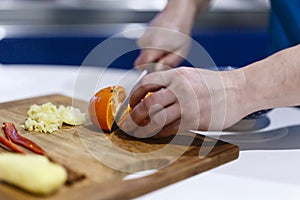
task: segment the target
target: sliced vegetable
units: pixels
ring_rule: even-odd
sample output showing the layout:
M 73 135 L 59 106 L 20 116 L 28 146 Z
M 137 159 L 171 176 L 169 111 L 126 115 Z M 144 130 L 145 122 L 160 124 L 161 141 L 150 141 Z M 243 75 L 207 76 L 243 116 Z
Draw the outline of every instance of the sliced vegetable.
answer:
M 13 123 L 5 122 L 3 124 L 3 129 L 6 136 L 8 140 L 20 145 L 38 154 L 43 155 L 45 154 L 45 152 L 42 148 L 32 141 L 20 135 L 19 134 Z
M 16 145 L 7 139 L 1 136 L 0 137 L 0 143 L 1 143 L 7 147 L 14 152 L 18 153 L 25 154 L 25 152 L 17 147 Z

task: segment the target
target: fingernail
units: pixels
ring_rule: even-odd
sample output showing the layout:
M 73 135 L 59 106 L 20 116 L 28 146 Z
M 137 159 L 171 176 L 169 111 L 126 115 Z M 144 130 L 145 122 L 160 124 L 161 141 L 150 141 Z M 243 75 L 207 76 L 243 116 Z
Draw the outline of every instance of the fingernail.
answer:
M 127 126 L 129 126 L 127 121 L 123 121 L 123 122 L 119 124 L 120 129 L 126 132 L 127 130 L 128 132 L 129 127 Z

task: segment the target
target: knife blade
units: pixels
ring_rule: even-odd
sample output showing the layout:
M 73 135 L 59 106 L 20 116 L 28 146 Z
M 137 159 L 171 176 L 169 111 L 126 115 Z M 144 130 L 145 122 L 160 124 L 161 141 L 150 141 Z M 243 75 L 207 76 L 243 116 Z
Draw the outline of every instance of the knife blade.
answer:
M 128 94 L 122 103 L 118 106 L 116 110 L 117 110 L 115 114 L 114 121 L 112 126 L 111 131 L 112 132 L 120 128 L 119 127 L 117 123 L 118 123 L 123 115 L 124 115 L 127 110 L 129 105 L 130 95 L 134 87 L 144 76 L 148 74 L 149 70 L 145 69 L 144 69 L 139 76 L 134 84 L 132 88 L 131 87 L 129 92 L 128 90 Z

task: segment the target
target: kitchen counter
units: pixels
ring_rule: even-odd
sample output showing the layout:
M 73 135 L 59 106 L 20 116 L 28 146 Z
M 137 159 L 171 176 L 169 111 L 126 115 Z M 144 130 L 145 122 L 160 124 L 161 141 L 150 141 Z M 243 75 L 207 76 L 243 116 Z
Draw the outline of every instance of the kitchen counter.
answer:
M 221 139 L 233 143 L 238 144 L 241 148 L 240 157 L 236 160 L 224 165 L 155 191 L 151 193 L 141 196 L 135 199 L 226 199 L 230 200 L 251 199 L 270 199 L 274 200 L 289 199 L 299 199 L 300 191 L 300 109 L 296 108 L 279 108 L 270 112 L 267 117 L 256 122 L 259 125 L 257 130 L 240 132 L 234 131 L 226 131 L 220 134 Z M 111 69 L 104 71 L 104 68 L 88 67 L 56 66 L 24 65 L 0 65 L 0 102 L 4 102 L 36 96 L 54 93 L 58 93 L 77 98 L 88 100 L 93 92 L 99 87 L 117 84 L 121 77 L 128 76 L 126 80 L 133 80 L 136 74 L 132 72 L 126 73 L 126 71 L 118 69 Z M 218 133 L 212 132 L 208 133 L 200 132 L 214 137 L 218 137 Z M 91 85 L 97 83 L 97 85 Z

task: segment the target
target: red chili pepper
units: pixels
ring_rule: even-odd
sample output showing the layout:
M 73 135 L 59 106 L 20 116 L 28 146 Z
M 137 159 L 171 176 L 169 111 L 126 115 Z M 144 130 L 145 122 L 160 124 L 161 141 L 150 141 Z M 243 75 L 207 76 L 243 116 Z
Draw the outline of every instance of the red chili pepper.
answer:
M 45 151 L 35 143 L 32 141 L 26 138 L 25 138 L 18 134 L 18 132 L 13 123 L 4 122 L 3 125 L 3 129 L 6 136 L 8 140 L 10 140 L 15 143 L 20 145 L 38 154 L 44 155 L 45 153 Z
M 25 152 L 17 147 L 16 145 L 7 139 L 1 136 L 0 137 L 0 143 L 1 143 L 10 149 L 14 152 L 18 153 L 25 154 Z

